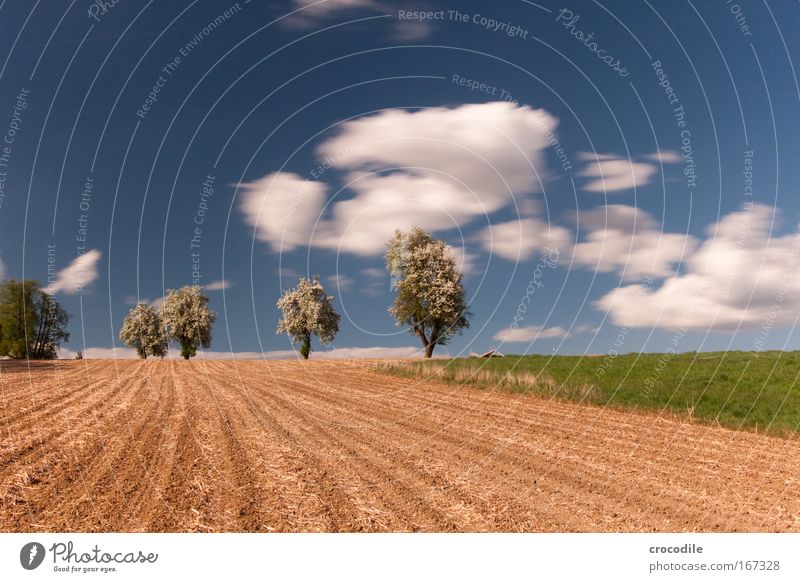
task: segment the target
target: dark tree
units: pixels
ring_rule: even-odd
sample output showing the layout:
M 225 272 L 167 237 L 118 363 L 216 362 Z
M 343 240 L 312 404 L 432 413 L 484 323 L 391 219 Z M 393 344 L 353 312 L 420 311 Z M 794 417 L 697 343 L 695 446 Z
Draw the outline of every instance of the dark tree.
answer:
M 68 341 L 69 337 L 67 326 L 70 316 L 53 297 L 41 289 L 38 282 L 30 280 L 19 281 L 14 279 L 9 279 L 0 284 L 0 356 L 6 356 L 17 359 L 55 359 L 61 342 Z

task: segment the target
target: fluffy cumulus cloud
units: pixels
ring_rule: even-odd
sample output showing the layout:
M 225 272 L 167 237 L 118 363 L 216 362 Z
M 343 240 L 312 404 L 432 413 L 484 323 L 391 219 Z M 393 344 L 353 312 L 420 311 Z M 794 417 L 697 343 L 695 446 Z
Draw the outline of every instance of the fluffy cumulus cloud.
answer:
M 311 241 L 314 246 L 368 256 L 381 254 L 385 249 L 386 242 L 397 228 L 406 229 L 416 225 L 435 232 L 457 228 L 481 214 L 480 201 L 473 199 L 452 180 L 437 177 L 398 173 L 389 175 L 369 174 L 353 175 L 349 188 L 356 193 L 355 197 L 334 204 L 329 218 L 320 224 Z
M 545 175 L 544 152 L 558 121 L 545 111 L 503 102 L 491 102 L 448 108 L 428 108 L 415 111 L 390 110 L 343 123 L 336 133 L 316 149 L 321 161 L 346 173 L 346 189 L 354 194 L 351 198 L 333 202 L 321 221 L 316 222 L 323 210 L 326 186 L 290 173 L 273 173 L 253 183 L 243 184 L 244 194 L 240 207 L 248 224 L 255 226 L 257 236 L 275 249 L 290 250 L 304 244 L 366 256 L 380 255 L 395 229 L 418 225 L 432 231 L 454 230 L 511 204 L 513 200 L 541 190 Z
M 544 149 L 548 147 L 548 137 L 558 122 L 545 111 L 500 102 L 458 106 L 452 109 L 432 108 L 415 111 L 389 110 L 344 123 L 335 134 L 316 149 L 319 157 L 347 174 L 347 188 L 355 194 L 352 198 L 335 202 L 313 235 L 312 245 L 366 256 L 380 254 L 395 229 L 418 225 L 433 231 L 454 230 L 510 204 L 514 199 L 540 190 L 544 179 Z M 317 207 L 310 200 L 300 209 L 310 217 L 306 220 L 295 217 L 295 225 L 311 223 L 321 211 L 323 190 L 319 189 Z M 268 225 L 272 241 L 280 225 Z M 280 182 L 296 186 L 298 176 Z M 253 217 L 255 204 L 248 204 L 249 216 Z M 273 174 L 259 181 L 277 180 Z
M 67 267 L 58 272 L 54 280 L 48 285 L 47 290 L 50 293 L 54 293 L 75 294 L 80 293 L 90 286 L 98 277 L 98 264 L 102 254 L 99 250 L 92 249 L 74 259 Z
M 680 155 L 670 151 L 664 151 L 642 156 L 643 161 L 635 161 L 631 158 L 608 154 L 581 152 L 577 158 L 587 163 L 578 175 L 589 179 L 583 186 L 584 190 L 592 192 L 609 192 L 620 191 L 645 186 L 658 173 L 660 165 L 666 163 L 675 163 L 681 160 Z
M 774 208 L 763 205 L 752 205 L 730 214 L 708 229 L 708 237 L 686 261 L 686 272 L 665 281 L 662 285 L 627 285 L 614 290 L 596 302 L 596 306 L 607 311 L 616 324 L 643 327 L 682 328 L 700 330 L 714 329 L 759 328 L 765 330 L 784 325 L 793 325 L 800 309 L 800 231 L 781 236 L 772 236 Z
M 567 330 L 559 326 L 545 328 L 533 325 L 515 328 L 507 328 L 499 331 L 493 336 L 493 340 L 508 343 L 529 343 L 536 340 L 562 338 L 567 335 Z
M 688 257 L 697 245 L 695 239 L 689 235 L 662 232 L 661 226 L 649 213 L 632 206 L 616 204 L 603 206 L 592 210 L 579 213 L 579 226 L 585 236 L 574 248 L 574 265 L 602 272 L 616 272 L 630 280 L 644 277 L 663 278 L 675 273 L 676 266 L 684 257 Z
M 555 130 L 558 121 L 547 112 L 504 102 L 490 102 L 481 104 L 468 104 L 453 108 L 427 108 L 416 111 L 389 110 L 345 123 L 337 135 L 323 143 L 317 150 L 322 157 L 340 161 L 339 166 L 374 170 L 400 166 L 413 175 L 428 176 L 451 180 L 469 195 L 464 202 L 472 206 L 496 206 L 508 201 L 509 192 L 518 194 L 540 189 L 541 153 L 549 144 L 548 132 Z
M 277 251 L 289 251 L 308 243 L 310 234 L 322 208 L 326 192 L 325 184 L 318 182 L 307 180 L 296 174 L 284 172 L 274 172 L 254 182 L 240 184 L 240 210 L 244 217 L 245 222 L 254 228 L 256 237 Z

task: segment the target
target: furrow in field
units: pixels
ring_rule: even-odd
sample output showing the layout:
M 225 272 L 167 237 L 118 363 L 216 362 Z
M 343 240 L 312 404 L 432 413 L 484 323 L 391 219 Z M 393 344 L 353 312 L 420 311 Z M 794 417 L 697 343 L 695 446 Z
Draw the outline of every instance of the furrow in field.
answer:
M 18 363 L 0 362 L 0 424 L 0 522 L 4 531 L 774 531 L 800 530 L 800 445 L 795 441 L 683 422 L 668 417 L 376 374 L 365 362 L 146 361 L 66 362 L 32 367 L 32 373 Z
M 49 419 L 48 426 L 56 426 L 43 438 L 37 439 L 37 446 L 18 455 L 9 468 L 17 472 L 11 476 L 4 476 L 7 487 L 3 494 L 10 502 L 7 507 L 13 519 L 28 524 L 27 530 L 38 528 L 49 523 L 55 531 L 61 529 L 68 531 L 85 529 L 80 518 L 76 519 L 73 511 L 76 503 L 85 501 L 93 496 L 107 493 L 92 487 L 92 475 L 103 467 L 100 460 L 125 442 L 125 419 L 138 412 L 146 382 L 139 367 L 126 366 L 119 379 L 112 370 L 94 372 L 94 377 L 103 380 L 97 384 L 105 389 L 95 394 L 82 405 L 80 417 L 67 411 L 59 418 Z M 114 490 L 111 494 L 119 503 L 119 497 Z M 116 398 L 102 398 L 112 392 Z

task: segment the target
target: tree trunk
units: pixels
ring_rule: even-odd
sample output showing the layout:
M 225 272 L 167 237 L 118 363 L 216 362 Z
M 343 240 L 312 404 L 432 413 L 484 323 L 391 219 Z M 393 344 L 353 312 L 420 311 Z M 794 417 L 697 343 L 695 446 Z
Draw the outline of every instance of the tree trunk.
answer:
M 47 339 L 49 336 L 52 325 L 51 317 L 49 312 L 45 312 L 44 308 L 41 316 L 44 323 L 34 345 L 33 356 L 34 359 L 42 359 L 44 355 L 44 349 L 47 344 Z
M 426 335 L 424 330 L 424 326 L 420 325 L 418 326 L 414 326 L 414 330 L 418 335 L 427 354 L 428 349 L 430 343 Z M 428 356 L 426 355 L 426 357 L 430 357 Z
M 311 339 L 310 334 L 303 338 L 301 347 L 300 352 L 304 359 L 308 359 L 311 351 Z
M 32 345 L 32 352 L 30 356 L 33 359 L 38 359 L 38 353 L 42 342 L 41 340 L 44 328 L 46 324 L 46 317 L 47 317 L 44 305 L 40 308 L 39 321 L 38 329 L 36 334 L 35 339 Z
M 431 331 L 430 336 L 425 346 L 425 358 L 431 358 L 436 345 L 439 338 L 439 330 L 438 325 L 434 325 L 433 329 Z

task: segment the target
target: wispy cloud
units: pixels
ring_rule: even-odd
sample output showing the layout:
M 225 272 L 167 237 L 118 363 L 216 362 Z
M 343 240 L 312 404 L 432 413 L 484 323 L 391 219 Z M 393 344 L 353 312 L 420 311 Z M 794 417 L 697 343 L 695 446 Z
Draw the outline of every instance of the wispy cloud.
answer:
M 287 20 L 290 25 L 300 27 L 311 27 L 326 19 L 338 14 L 359 11 L 378 11 L 382 10 L 381 4 L 375 0 L 292 0 L 292 8 L 299 11 Z
M 98 250 L 92 249 L 74 259 L 67 267 L 58 272 L 54 281 L 48 286 L 47 291 L 53 293 L 75 294 L 80 293 L 92 284 L 98 277 L 98 262 L 103 254 Z
M 361 15 L 396 15 L 396 6 L 390 3 L 376 0 L 292 0 L 292 9 L 298 11 L 282 21 L 286 27 L 304 30 L 320 27 L 337 17 L 357 17 Z M 420 41 L 431 37 L 436 28 L 432 22 L 399 20 L 392 18 L 391 23 L 393 39 L 408 42 Z M 402 7 L 407 10 L 413 8 L 423 9 L 425 5 L 418 3 L 411 5 L 407 3 Z
M 394 25 L 394 30 L 393 39 L 403 42 L 418 42 L 432 37 L 437 27 L 431 21 L 417 21 L 397 20 Z
M 159 307 L 163 302 L 165 298 L 162 296 L 153 299 L 149 299 L 144 297 L 138 297 L 130 295 L 125 298 L 125 304 L 134 306 L 139 304 L 148 305 L 154 307 Z
M 326 278 L 326 282 L 331 286 L 333 290 L 337 290 L 339 292 L 346 292 L 351 290 L 355 287 L 356 283 L 355 279 L 344 274 L 340 273 Z
M 678 152 L 669 150 L 664 150 L 641 156 L 645 159 L 651 160 L 667 164 L 679 163 L 682 159 L 681 155 Z
M 676 163 L 682 158 L 674 152 L 665 151 L 641 156 L 645 161 L 635 161 L 628 157 L 619 156 L 612 154 L 601 154 L 586 152 L 580 152 L 577 158 L 587 163 L 578 175 L 582 177 L 593 178 L 583 185 L 584 190 L 592 192 L 609 192 L 626 190 L 647 185 L 658 172 L 660 165 L 652 162 L 657 161 L 661 163 Z
M 538 326 L 532 325 L 514 329 L 510 328 L 506 328 L 499 331 L 493 336 L 493 340 L 508 343 L 528 343 L 537 340 L 560 338 L 567 336 L 567 330 L 559 326 L 544 328 Z
M 206 291 L 214 291 L 225 290 L 231 288 L 232 284 L 229 280 L 218 280 L 213 282 L 212 282 L 203 286 Z
M 388 273 L 385 269 L 373 267 L 362 268 L 359 273 L 365 281 L 364 286 L 362 290 L 365 295 L 372 297 L 378 296 L 390 290 L 390 279 Z

